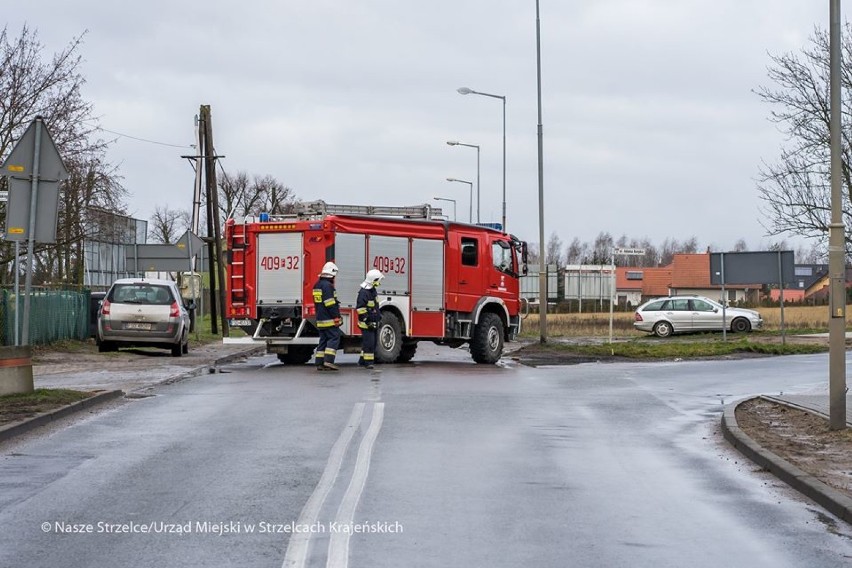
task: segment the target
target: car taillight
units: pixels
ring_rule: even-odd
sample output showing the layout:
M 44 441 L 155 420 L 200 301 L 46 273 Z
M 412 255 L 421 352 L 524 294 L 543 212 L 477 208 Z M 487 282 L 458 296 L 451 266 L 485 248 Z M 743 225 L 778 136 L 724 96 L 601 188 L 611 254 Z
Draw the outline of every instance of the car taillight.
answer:
M 634 316 L 634 321 L 638 322 L 643 321 L 643 319 L 639 312 L 636 312 Z
M 110 303 L 108 300 L 104 299 L 102 303 L 101 311 L 102 315 L 110 315 Z
M 171 304 L 170 308 L 170 317 L 178 317 L 180 316 L 180 312 L 179 307 L 177 302 L 176 301 Z

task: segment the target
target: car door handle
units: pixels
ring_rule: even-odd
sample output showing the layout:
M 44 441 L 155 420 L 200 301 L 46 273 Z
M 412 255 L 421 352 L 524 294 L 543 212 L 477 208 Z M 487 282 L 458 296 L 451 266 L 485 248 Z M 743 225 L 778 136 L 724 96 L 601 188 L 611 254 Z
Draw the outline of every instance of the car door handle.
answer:
M 467 284 L 467 281 L 465 280 L 461 280 L 460 279 L 459 284 Z

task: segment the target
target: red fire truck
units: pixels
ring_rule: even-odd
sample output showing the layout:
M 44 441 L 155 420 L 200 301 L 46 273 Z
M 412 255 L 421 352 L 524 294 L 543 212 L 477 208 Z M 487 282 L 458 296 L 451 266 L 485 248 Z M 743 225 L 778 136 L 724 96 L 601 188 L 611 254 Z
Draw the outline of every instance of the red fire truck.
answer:
M 359 286 L 368 270 L 375 268 L 386 274 L 378 290 L 382 319 L 379 325 L 376 358 L 379 363 L 408 362 L 414 357 L 418 341 L 426 340 L 456 348 L 469 343 L 473 359 L 479 363 L 495 363 L 501 356 L 504 343 L 519 334 L 522 319 L 518 277 L 526 272 L 527 244 L 497 229 L 436 219 L 441 210 L 427 205 L 408 207 L 381 207 L 332 205 L 319 201 L 302 204 L 294 215 L 227 220 L 225 227 L 226 251 L 226 314 L 231 328 L 241 328 L 247 336 L 225 338 L 228 343 L 262 343 L 284 363 L 303 364 L 310 360 L 318 339 L 312 290 L 324 262 L 334 261 L 340 269 L 335 284 L 342 311 L 343 352 L 359 352 L 360 337 L 355 306 Z

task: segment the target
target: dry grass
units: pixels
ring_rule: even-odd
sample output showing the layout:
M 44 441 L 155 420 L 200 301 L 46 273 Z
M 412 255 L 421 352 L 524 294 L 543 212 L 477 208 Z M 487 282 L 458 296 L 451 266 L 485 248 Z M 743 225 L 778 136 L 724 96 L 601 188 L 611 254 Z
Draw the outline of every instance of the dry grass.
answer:
M 609 312 L 594 313 L 547 314 L 547 331 L 549 336 L 578 337 L 605 337 L 609 335 Z M 828 306 L 788 306 L 784 310 L 785 329 L 828 331 Z M 632 312 L 616 312 L 613 316 L 613 335 L 618 336 L 645 336 L 645 333 L 635 331 L 633 327 L 634 316 Z M 757 308 L 764 320 L 764 330 L 770 332 L 781 331 L 781 309 L 777 308 Z M 523 323 L 522 336 L 532 337 L 538 336 L 539 330 L 538 314 L 532 313 Z M 847 326 L 852 324 L 852 311 L 847 306 Z
M 828 331 L 829 306 L 793 306 L 785 305 L 784 314 L 784 321 L 786 329 L 807 329 Z M 780 330 L 781 324 L 781 309 L 777 308 L 758 308 L 762 316 L 767 330 Z M 852 322 L 852 310 L 847 305 L 846 314 L 846 322 L 847 328 Z

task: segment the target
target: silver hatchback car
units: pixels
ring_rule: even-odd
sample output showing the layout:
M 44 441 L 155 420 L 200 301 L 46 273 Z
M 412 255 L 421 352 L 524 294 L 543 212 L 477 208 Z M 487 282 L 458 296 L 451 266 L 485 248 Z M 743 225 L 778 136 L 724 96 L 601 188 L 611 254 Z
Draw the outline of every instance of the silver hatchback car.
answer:
M 720 331 L 724 328 L 733 332 L 742 333 L 762 328 L 763 320 L 759 313 L 753 310 L 729 307 L 725 307 L 723 325 L 723 308 L 720 304 L 708 298 L 699 296 L 673 296 L 651 300 L 638 307 L 634 315 L 634 326 L 636 330 L 652 333 L 660 337 L 667 337 L 675 333 L 706 331 Z
M 170 349 L 173 356 L 178 357 L 188 352 L 190 321 L 189 310 L 194 306 L 185 304 L 175 283 L 169 280 L 128 278 L 115 281 L 103 300 L 98 312 L 97 341 L 100 352 L 115 351 L 121 346 L 146 346 Z

